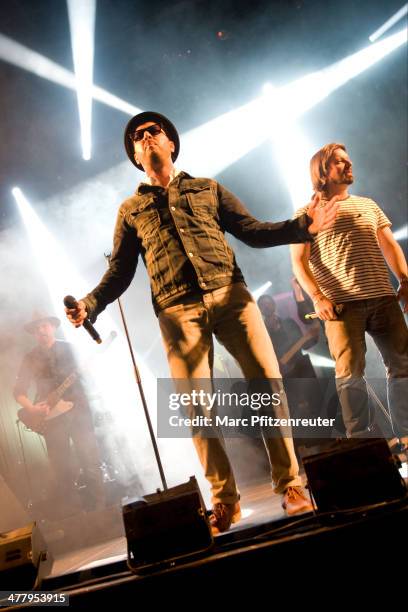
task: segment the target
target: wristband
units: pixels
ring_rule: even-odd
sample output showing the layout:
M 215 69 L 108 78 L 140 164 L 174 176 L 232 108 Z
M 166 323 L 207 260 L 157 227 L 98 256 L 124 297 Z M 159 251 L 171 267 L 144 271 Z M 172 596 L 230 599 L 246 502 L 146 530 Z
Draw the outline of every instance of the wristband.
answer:
M 313 299 L 313 303 L 314 305 L 318 304 L 321 300 L 325 299 L 325 296 L 322 294 L 321 293 L 318 297 Z

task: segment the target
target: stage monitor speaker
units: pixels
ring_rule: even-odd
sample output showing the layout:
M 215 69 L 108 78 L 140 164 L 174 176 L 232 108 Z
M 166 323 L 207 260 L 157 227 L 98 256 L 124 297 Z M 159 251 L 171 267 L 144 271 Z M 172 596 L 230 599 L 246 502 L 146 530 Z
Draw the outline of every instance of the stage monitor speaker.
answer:
M 32 589 L 37 577 L 41 578 L 48 574 L 51 570 L 53 559 L 51 555 L 46 548 L 46 544 L 35 522 L 33 522 L 23 527 L 7 532 L 0 533 L 0 590 Z
M 386 439 L 372 439 L 370 440 L 346 440 L 339 442 L 335 448 L 309 457 L 304 457 L 303 462 L 310 490 L 316 503 L 318 512 L 327 512 L 352 508 L 388 501 L 404 497 L 407 493 L 407 489 L 403 480 L 399 473 L 395 458 L 391 454 Z
M 168 489 L 164 491 L 159 490 L 155 493 L 123 502 L 123 517 L 128 546 L 128 566 L 133 570 L 149 569 L 160 564 L 173 563 L 187 556 L 208 550 L 214 542 L 204 503 L 195 477 L 190 477 L 188 482 Z

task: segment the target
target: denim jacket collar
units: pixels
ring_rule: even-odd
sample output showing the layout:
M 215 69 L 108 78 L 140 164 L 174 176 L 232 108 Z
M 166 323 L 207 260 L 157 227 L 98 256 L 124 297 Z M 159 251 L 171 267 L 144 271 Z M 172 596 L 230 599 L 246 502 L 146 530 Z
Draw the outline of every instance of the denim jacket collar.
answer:
M 136 190 L 136 195 L 141 195 L 152 191 L 158 189 L 165 189 L 159 185 L 153 185 L 148 182 L 144 181 L 139 184 Z M 173 184 L 178 184 L 182 178 L 194 178 L 185 171 L 176 171 L 174 178 L 170 181 L 169 186 Z

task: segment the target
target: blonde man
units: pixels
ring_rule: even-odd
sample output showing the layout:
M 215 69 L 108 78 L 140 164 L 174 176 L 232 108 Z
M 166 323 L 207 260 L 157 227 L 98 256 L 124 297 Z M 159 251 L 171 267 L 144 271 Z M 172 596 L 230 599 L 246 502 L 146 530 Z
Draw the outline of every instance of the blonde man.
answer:
M 310 163 L 311 177 L 315 194 L 314 200 L 324 207 L 330 199 L 337 196 L 339 205 L 338 215 L 333 226 L 317 235 L 312 243 L 291 245 L 293 270 L 301 285 L 311 297 L 317 314 L 324 322 L 330 350 L 336 365 L 336 382 L 348 437 L 366 436 L 372 425 L 370 418 L 366 385 L 364 379 L 366 346 L 365 331 L 371 335 L 381 353 L 387 373 L 389 402 L 392 413 L 395 432 L 404 444 L 408 444 L 408 414 L 406 399 L 408 392 L 408 331 L 398 300 L 402 300 L 404 312 L 408 312 L 408 278 L 407 263 L 401 248 L 394 238 L 390 228 L 391 222 L 372 199 L 349 194 L 349 186 L 354 182 L 352 162 L 343 144 L 331 143 L 326 145 L 313 156 Z M 399 280 L 397 296 L 390 281 L 388 266 Z M 342 303 L 344 308 L 341 314 L 336 314 L 335 305 Z M 308 211 L 305 206 L 294 214 L 296 218 Z

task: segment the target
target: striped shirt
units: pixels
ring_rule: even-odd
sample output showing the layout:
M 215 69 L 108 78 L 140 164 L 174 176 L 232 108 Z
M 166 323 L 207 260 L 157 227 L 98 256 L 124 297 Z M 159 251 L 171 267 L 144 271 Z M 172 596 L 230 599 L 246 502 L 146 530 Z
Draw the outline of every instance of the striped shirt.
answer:
M 319 232 L 311 244 L 309 266 L 323 294 L 336 303 L 395 294 L 390 280 L 388 268 L 379 245 L 377 234 L 378 229 L 391 226 L 391 222 L 374 201 L 368 198 L 352 195 L 339 202 L 339 208 L 335 223 L 332 228 Z M 294 219 L 307 211 L 307 206 L 296 211 Z

